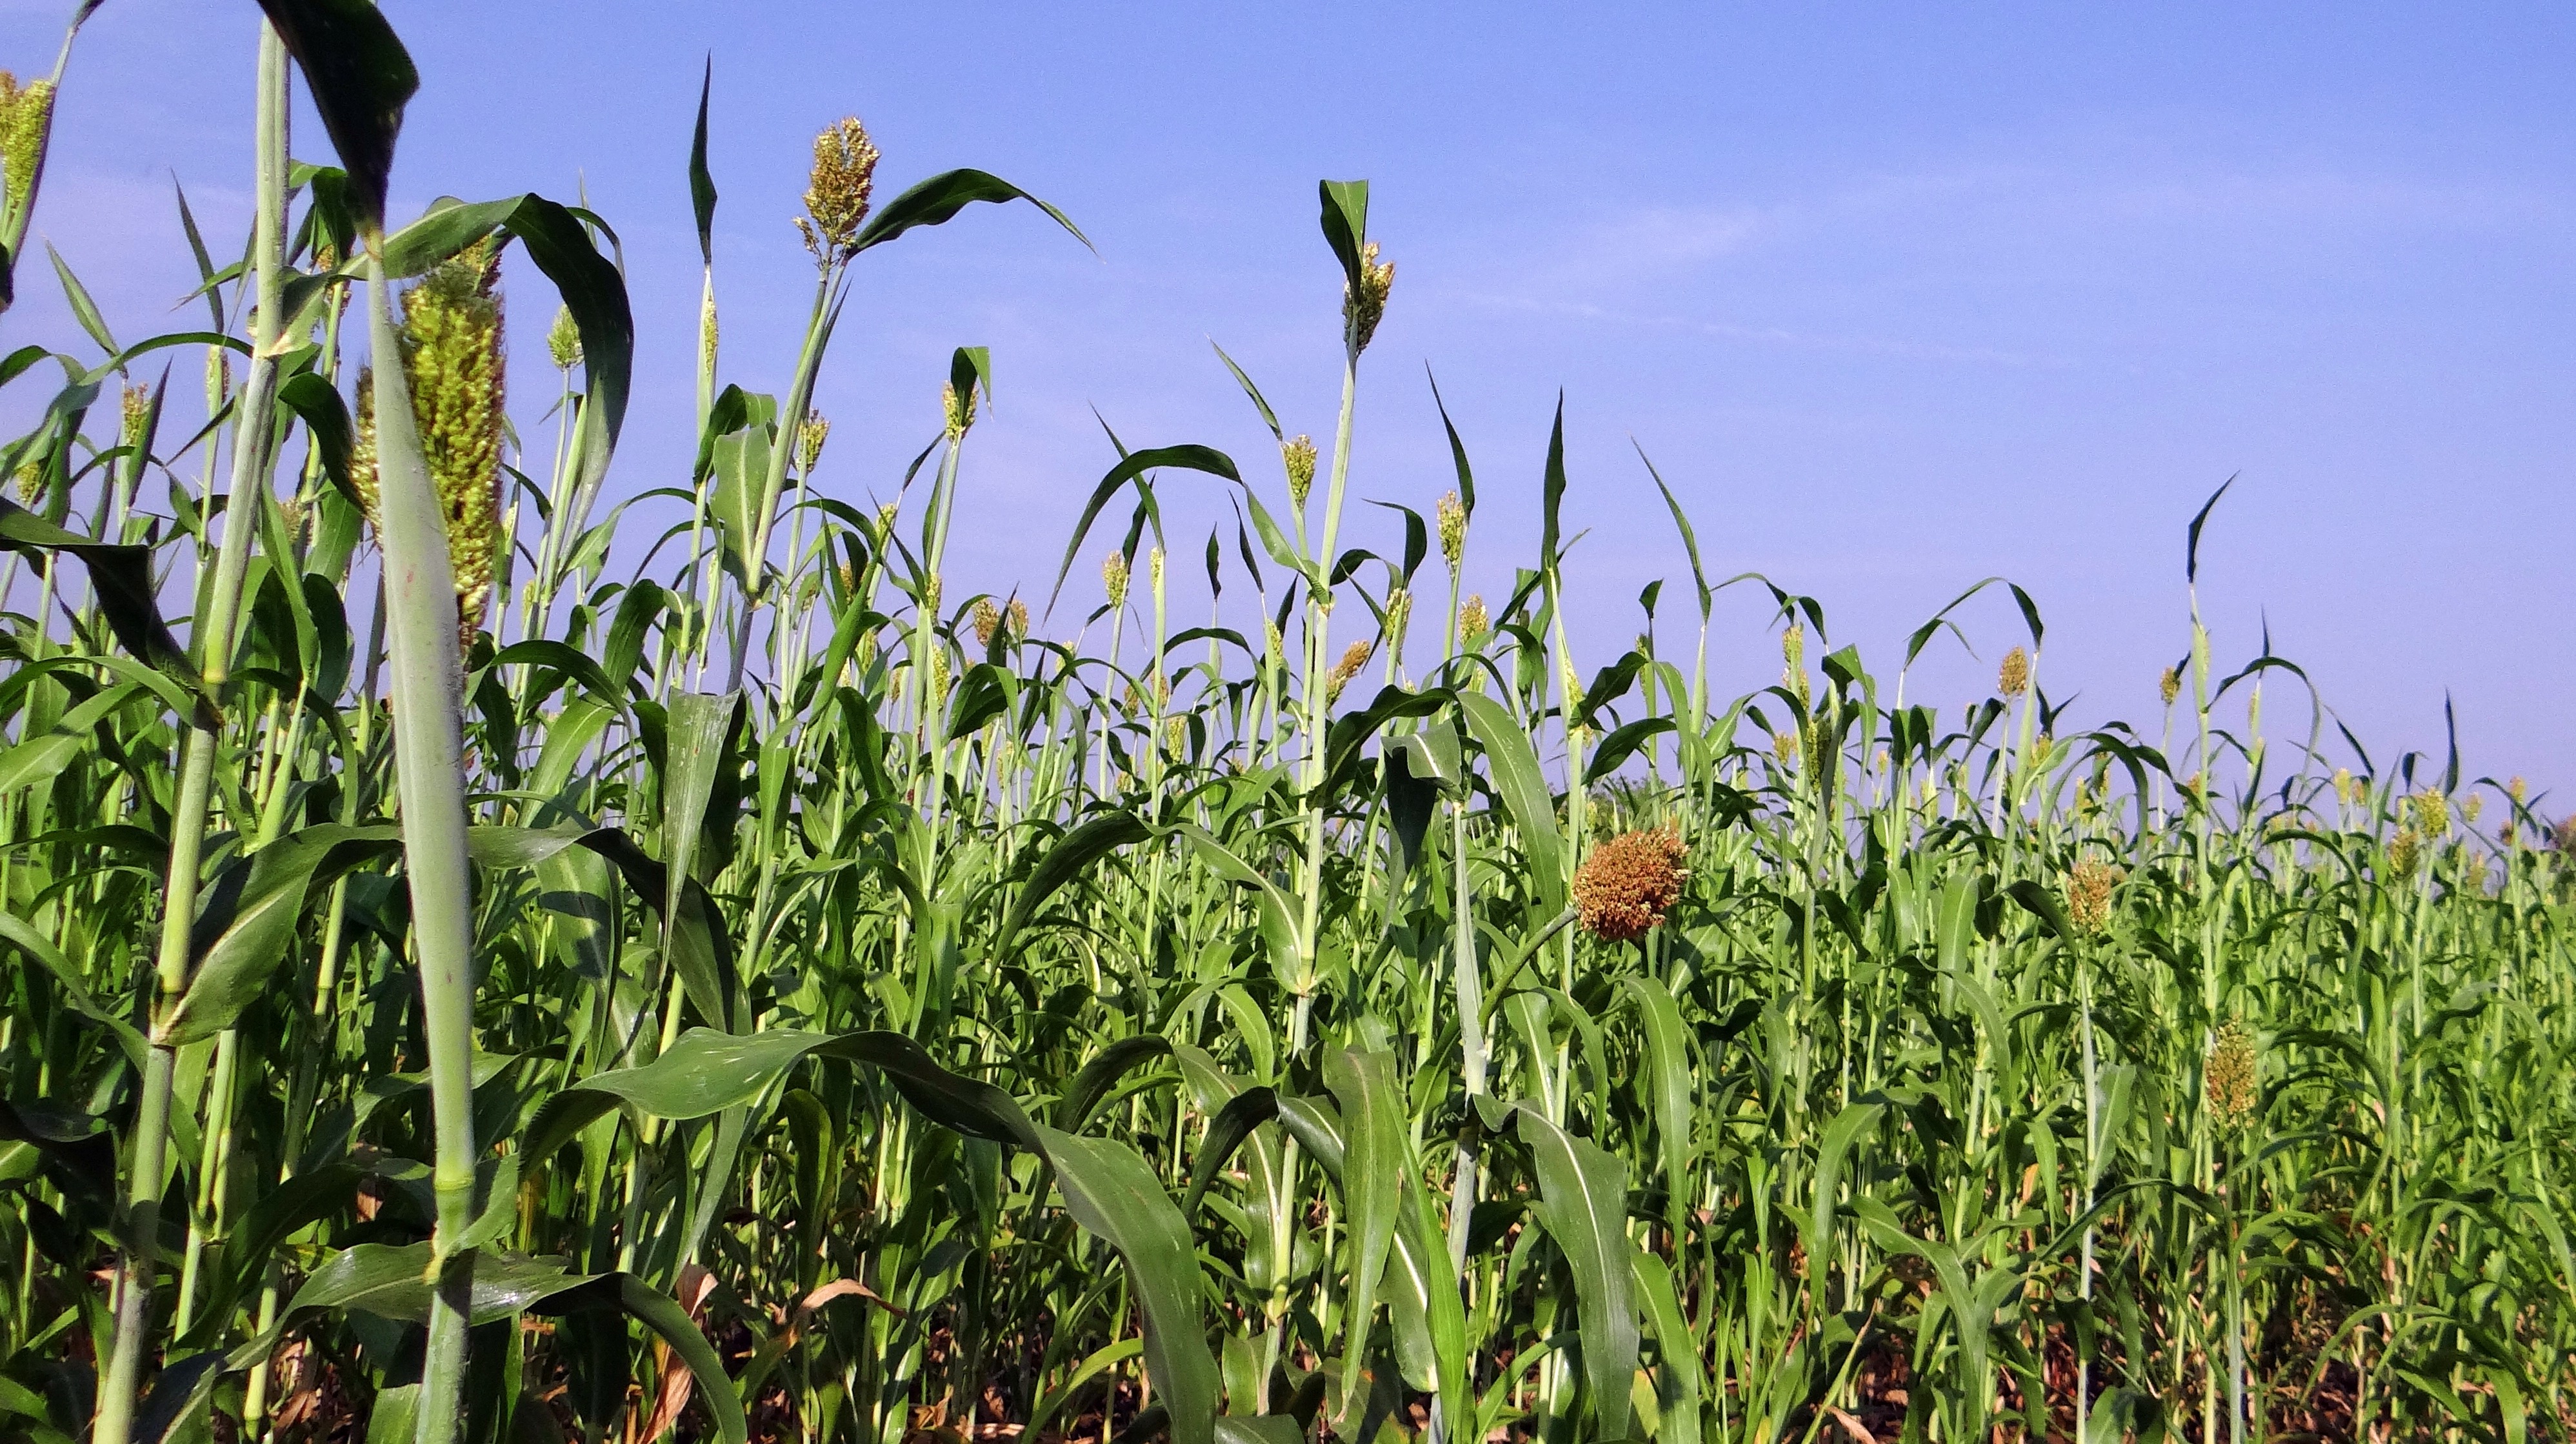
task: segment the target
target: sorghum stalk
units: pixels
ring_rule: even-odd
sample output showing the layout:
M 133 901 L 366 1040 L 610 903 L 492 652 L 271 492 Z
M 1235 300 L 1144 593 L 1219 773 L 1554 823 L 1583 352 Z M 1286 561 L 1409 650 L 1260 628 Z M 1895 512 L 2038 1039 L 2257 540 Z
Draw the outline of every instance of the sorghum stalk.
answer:
M 186 731 L 170 829 L 170 854 L 156 962 L 155 1029 L 143 1072 L 125 1209 L 126 1238 L 147 1242 L 121 1251 L 115 1341 L 100 1392 L 93 1444 L 127 1444 L 138 1404 L 157 1235 L 176 1053 L 161 1029 L 190 982 L 191 943 L 221 720 L 218 713 Z M 253 356 L 236 408 L 226 525 L 194 641 L 208 695 L 220 699 L 231 672 L 233 637 L 257 514 L 253 488 L 266 485 L 272 454 L 270 416 L 277 384 L 275 345 L 280 327 L 284 273 L 287 147 L 286 54 L 277 33 L 263 22 L 259 49 L 256 112 L 253 283 L 257 296 Z
M 467 852 L 456 583 L 442 508 L 423 453 L 388 289 L 380 225 L 370 225 L 366 238 L 370 346 L 378 362 L 373 368 L 382 549 L 387 589 L 395 766 L 421 992 L 435 1141 L 433 1184 L 437 1217 L 432 1242 L 433 1299 L 417 1416 L 417 1444 L 450 1444 L 461 1428 L 473 1257 L 449 1250 L 473 1219 L 476 1155 L 470 1086 L 473 1033 L 471 883 Z

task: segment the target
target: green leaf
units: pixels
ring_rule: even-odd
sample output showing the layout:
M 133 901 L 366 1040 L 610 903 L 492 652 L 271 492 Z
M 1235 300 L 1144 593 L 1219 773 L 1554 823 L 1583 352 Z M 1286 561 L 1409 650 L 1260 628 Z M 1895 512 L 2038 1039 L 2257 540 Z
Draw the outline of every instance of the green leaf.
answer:
M 1082 1138 L 1040 1127 L 1039 1134 L 1072 1218 L 1085 1230 L 1109 1243 L 1125 1261 L 1143 1316 L 1144 1359 L 1158 1398 L 1170 1411 L 1172 1444 L 1211 1444 L 1218 1393 L 1217 1367 L 1206 1345 L 1201 1275 L 1190 1228 L 1141 1157 L 1125 1143 Z
M 310 95 L 347 173 L 349 200 L 364 225 L 382 227 L 389 173 L 405 107 L 419 83 L 411 58 L 379 9 L 371 0 L 261 0 L 262 7 L 286 48 L 304 72 Z
M 1242 485 L 1238 469 L 1226 454 L 1204 446 L 1185 444 L 1127 453 L 1099 482 L 1079 517 L 1068 544 L 1047 604 L 1051 609 L 1098 514 L 1121 488 L 1151 470 L 1168 467 L 1197 471 Z
M 1563 846 L 1556 819 L 1554 797 L 1546 783 L 1529 736 L 1498 701 L 1479 693 L 1460 693 L 1458 701 L 1470 731 L 1485 752 L 1495 789 L 1521 836 L 1523 859 L 1542 914 L 1552 914 L 1565 906 L 1566 886 L 1563 870 Z
M 1630 1410 L 1629 1388 L 1639 1353 L 1639 1323 L 1633 1288 L 1632 1246 L 1624 1230 L 1626 1194 L 1625 1166 L 1617 1157 L 1566 1133 L 1528 1104 L 1516 1107 L 1516 1132 L 1530 1153 L 1541 1188 L 1535 1214 L 1565 1258 L 1576 1286 L 1576 1312 L 1588 1403 L 1599 1439 L 1618 1439 L 1626 1436 Z
M 1698 1352 L 1699 1344 L 1682 1309 L 1671 1271 L 1661 1259 L 1632 1245 L 1630 1259 L 1635 1287 L 1657 1347 L 1656 1388 L 1661 1426 L 1657 1444 L 1699 1444 L 1701 1403 L 1706 1385 Z
M 1319 181 L 1320 223 L 1325 238 L 1343 268 L 1347 285 L 1355 292 L 1362 286 L 1363 248 L 1366 240 L 1369 182 L 1365 180 L 1341 181 Z
M 1170 1056 L 1174 1046 L 1162 1036 L 1146 1034 L 1115 1040 L 1084 1066 L 1063 1092 L 1057 1108 L 1057 1120 L 1065 1131 L 1078 1131 L 1086 1125 L 1102 1099 L 1133 1068 L 1152 1059 Z
M 292 945 L 312 884 L 400 850 L 400 829 L 384 824 L 360 827 L 326 823 L 288 835 L 240 861 L 218 877 L 196 921 L 191 940 L 193 963 L 188 989 L 156 1030 L 156 1041 L 170 1048 L 210 1037 L 230 1026 L 261 991 Z
M 718 196 L 708 164 L 709 115 L 712 79 L 712 55 L 706 61 L 693 135 L 688 171 L 693 211 L 704 265 L 712 267 L 712 224 Z
M 15 503 L 0 498 L 0 547 L 32 555 L 50 550 L 72 556 L 86 566 L 99 607 L 121 647 L 195 699 L 200 725 L 211 725 L 213 715 L 196 669 L 159 614 L 151 550 L 143 546 L 100 543 L 61 529 Z
M 1152 827 L 1130 812 L 1112 811 L 1094 817 L 1060 837 L 1041 858 L 1014 901 L 987 953 L 996 964 L 1013 956 L 1018 937 L 1046 900 L 1097 860 L 1112 851 L 1152 836 Z
M 1613 773 L 1656 735 L 1677 731 L 1675 721 L 1669 717 L 1650 717 L 1623 725 L 1605 736 L 1586 764 L 1585 781 L 1588 786 Z
M 1847 1159 L 1856 1142 L 1875 1126 L 1882 1106 L 1875 1103 L 1853 1103 L 1845 1106 L 1825 1129 L 1819 1144 L 1809 1210 L 1805 1221 L 1805 1245 L 1810 1257 L 1827 1257 L 1832 1255 L 1837 1201 L 1836 1194 Z M 1825 1270 L 1815 1270 L 1814 1284 L 1821 1299 Z
M 1647 1046 L 1648 1077 L 1643 1081 L 1657 1133 L 1658 1150 L 1667 1197 L 1666 1223 L 1677 1239 L 1683 1236 L 1690 1188 L 1695 1087 L 1687 1033 L 1677 1003 L 1664 984 L 1651 978 L 1632 976 L 1621 979 L 1621 987 L 1635 1005 Z
M 1327 1053 L 1323 1069 L 1326 1085 L 1340 1103 L 1348 1131 L 1340 1183 L 1352 1249 L 1346 1297 L 1347 1339 L 1342 1357 L 1347 1371 L 1369 1358 L 1368 1343 L 1382 1274 L 1395 1236 L 1402 1185 L 1410 1171 L 1406 1099 L 1396 1076 L 1394 1054 L 1347 1048 Z M 1368 1394 L 1363 1389 L 1345 1389 L 1343 1418 L 1336 1426 L 1338 1432 L 1353 1433 Z
M 998 177 L 977 169 L 956 169 L 919 182 L 876 211 L 853 241 L 853 253 L 883 244 L 916 227 L 944 223 L 971 203 L 1026 200 L 1039 208 L 1088 248 L 1092 247 L 1086 236 L 1057 208 Z

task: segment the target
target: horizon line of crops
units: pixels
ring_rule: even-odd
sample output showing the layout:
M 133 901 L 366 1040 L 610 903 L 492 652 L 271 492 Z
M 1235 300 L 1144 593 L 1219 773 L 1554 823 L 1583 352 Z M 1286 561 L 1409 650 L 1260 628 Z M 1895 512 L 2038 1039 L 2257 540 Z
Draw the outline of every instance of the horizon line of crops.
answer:
M 1454 425 L 1455 483 L 1382 554 L 1343 538 L 1363 357 L 1396 290 L 1359 181 L 1321 183 L 1319 225 L 1343 280 L 1341 402 L 1327 443 L 1289 433 L 1249 374 L 1218 353 L 1278 444 L 1278 478 L 1196 444 L 1127 450 L 1085 502 L 1049 594 L 1061 600 L 1101 521 L 1126 516 L 1080 640 L 1050 640 L 1019 597 L 943 596 L 942 569 L 991 362 L 956 351 L 934 440 L 875 514 L 835 498 L 813 395 L 866 251 L 984 203 L 1045 202 L 984 171 L 948 171 L 880 201 L 875 144 L 855 119 L 819 134 L 800 229 L 815 266 L 813 307 L 782 397 L 722 382 L 705 82 L 687 169 L 705 274 L 686 511 L 626 578 L 607 575 L 623 510 L 605 491 L 636 356 L 610 223 L 534 194 L 383 216 L 411 61 L 366 0 L 263 0 L 251 245 L 219 266 L 185 208 L 209 326 L 121 347 L 63 257 L 52 267 L 98 360 L 29 344 L 0 359 L 0 385 L 55 360 L 67 382 L 0 461 L 26 505 L 0 501 L 0 626 L 0 943 L 0 1193 L 0 1436 L 37 1441 L 313 1440 L 361 1428 L 370 1442 L 1007 1438 L 1657 1440 L 2567 1437 L 2576 1414 L 2568 1197 L 2576 874 L 2526 789 L 2416 757 L 2330 770 L 2314 690 L 2305 736 L 2266 738 L 2263 687 L 2305 677 L 2270 651 L 2223 673 L 2196 605 L 2201 510 L 2187 527 L 2188 657 L 2162 677 L 2160 728 L 2071 731 L 2038 683 L 2046 628 L 2020 587 L 1979 582 L 1910 635 L 1892 684 L 1828 638 L 1822 605 L 1750 575 L 1712 584 L 1681 500 L 1656 476 L 1690 565 L 1682 647 L 1662 649 L 1651 584 L 1636 646 L 1583 673 L 1567 640 L 1561 406 L 1541 477 L 1541 545 L 1502 597 L 1465 593 L 1478 487 Z M 1910 665 L 1997 585 L 2028 634 L 1954 724 L 1905 695 Z M 78 7 L 51 80 L 0 84 L 0 278 L 15 281 L 64 66 L 95 1 Z M 1768 589 L 1783 662 L 1778 685 L 1722 703 L 1707 682 L 1714 598 L 1738 582 Z M 1173 481 L 1223 488 L 1240 522 L 1207 538 L 1208 622 L 1174 615 L 1160 496 Z M 560 300 L 542 372 L 504 354 L 502 256 L 515 245 Z M 206 422 L 183 438 L 137 363 L 171 347 L 203 350 Z M 287 97 L 300 72 L 339 164 L 294 160 Z

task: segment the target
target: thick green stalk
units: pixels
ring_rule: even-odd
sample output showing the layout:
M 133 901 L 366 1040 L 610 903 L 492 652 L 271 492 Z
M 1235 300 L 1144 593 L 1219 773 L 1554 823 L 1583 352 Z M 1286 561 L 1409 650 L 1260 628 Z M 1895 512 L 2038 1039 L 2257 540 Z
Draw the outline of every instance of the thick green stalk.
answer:
M 155 1262 L 152 1258 L 165 1175 L 175 1050 L 158 1029 L 186 991 L 191 969 L 191 939 L 222 719 L 216 714 L 213 727 L 190 725 L 185 734 L 170 831 L 170 852 L 156 962 L 155 1034 L 144 1072 L 125 1200 L 125 1236 L 144 1245 L 121 1251 L 114 1343 L 93 1428 L 93 1444 L 127 1444 L 139 1398 Z M 265 421 L 274 405 L 283 269 L 287 142 L 286 55 L 275 31 L 262 24 L 258 64 L 253 284 L 259 297 L 249 375 L 237 400 L 226 523 L 195 641 L 206 692 L 219 700 L 230 677 L 234 630 L 254 532 L 258 488 L 267 484 L 271 431 Z
M 477 1151 L 472 1118 L 473 983 L 472 882 L 468 859 L 455 584 L 442 513 L 416 431 L 379 236 L 369 236 L 368 297 L 379 455 L 381 531 L 388 596 L 393 742 L 429 1074 L 436 1156 L 432 1171 L 437 1217 L 432 1266 L 436 1276 L 417 1418 L 417 1444 L 450 1444 L 462 1427 L 472 1256 L 449 1248 L 472 1222 Z

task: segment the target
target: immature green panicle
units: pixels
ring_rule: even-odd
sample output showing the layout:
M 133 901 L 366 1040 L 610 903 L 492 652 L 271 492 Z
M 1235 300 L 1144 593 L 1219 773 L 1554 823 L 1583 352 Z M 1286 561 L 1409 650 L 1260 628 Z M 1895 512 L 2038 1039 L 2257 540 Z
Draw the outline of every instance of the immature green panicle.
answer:
M 2440 839 L 2450 832 L 2450 810 L 2447 796 L 2439 789 L 2429 789 L 2410 799 L 2416 818 L 2416 827 L 2429 839 Z
M 942 386 L 942 402 L 946 436 L 952 442 L 962 439 L 974 423 L 976 401 L 973 387 L 960 394 L 953 384 L 944 382 Z
M 807 247 L 823 265 L 836 265 L 848 259 L 871 206 L 873 177 L 880 157 L 863 124 L 854 116 L 843 119 L 816 135 L 805 203 L 808 214 L 796 220 Z
M 548 330 L 547 341 L 550 358 L 558 370 L 568 372 L 582 363 L 583 353 L 578 326 L 568 306 L 560 306 Z
M 1365 351 L 1381 321 L 1391 289 L 1395 267 L 1392 261 L 1380 261 L 1378 243 L 1368 242 L 1362 250 L 1359 281 L 1355 287 L 1346 281 L 1344 314 L 1352 351 Z
M 1461 568 L 1468 521 L 1468 516 L 1457 492 L 1453 490 L 1442 494 L 1435 507 L 1441 553 L 1453 579 Z
M 800 474 L 810 476 L 817 464 L 831 429 L 831 423 L 818 411 L 809 409 L 797 432 L 797 466 Z
M 14 477 L 15 488 L 22 503 L 32 506 L 43 491 L 45 478 L 45 467 L 41 461 L 29 461 L 18 465 Z
M 0 195 L 4 195 L 8 214 L 21 214 L 26 206 L 44 153 L 55 95 L 52 81 L 40 79 L 21 87 L 13 73 L 0 70 Z
M 1317 449 L 1310 436 L 1301 434 L 1282 444 L 1281 453 L 1293 506 L 1302 509 L 1311 493 L 1317 465 Z
M 2158 682 L 2158 695 L 2163 705 L 2170 708 L 2178 698 L 2181 688 L 2181 678 L 2177 668 L 2170 665 L 2162 669 Z
M 481 623 L 501 545 L 501 460 L 505 421 L 503 323 L 497 247 L 486 241 L 431 269 L 404 297 L 403 349 L 422 448 L 445 518 L 458 598 L 460 631 L 468 640 Z
M 350 460 L 350 478 L 370 531 L 380 527 L 380 474 L 378 469 L 376 425 L 372 366 L 360 367 L 356 390 L 354 432 Z
M 129 384 L 123 387 L 120 397 L 120 421 L 119 444 L 131 448 L 143 445 L 145 430 L 150 421 L 152 398 L 148 389 L 138 385 Z
M 1659 925 L 1678 900 L 1689 873 L 1680 866 L 1686 853 L 1676 830 L 1644 829 L 1616 836 L 1595 849 L 1575 874 L 1572 891 L 1581 925 L 1595 936 L 1610 942 L 1631 941 Z
M 1472 644 L 1482 638 L 1491 628 L 1487 606 L 1481 594 L 1470 594 L 1460 609 L 1459 630 L 1462 641 Z
M 1124 551 L 1113 551 L 1103 560 L 1102 573 L 1108 604 L 1113 610 L 1124 606 L 1129 589 L 1130 573 L 1128 559 Z
M 1408 629 L 1412 604 L 1412 595 L 1409 589 L 1399 586 L 1390 592 L 1385 605 L 1384 631 L 1392 646 L 1400 649 Z

